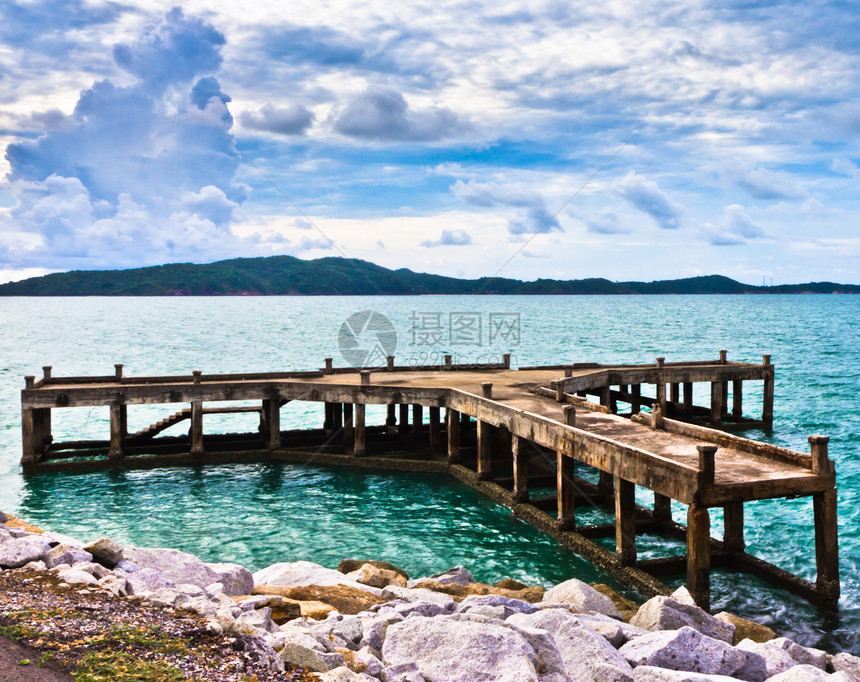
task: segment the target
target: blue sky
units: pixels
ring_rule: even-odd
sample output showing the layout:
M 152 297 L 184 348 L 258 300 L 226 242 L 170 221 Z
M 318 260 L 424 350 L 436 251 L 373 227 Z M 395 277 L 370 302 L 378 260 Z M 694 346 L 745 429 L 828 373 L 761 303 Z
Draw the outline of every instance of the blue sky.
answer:
M 729 2 L 634 0 L 594 2 L 447 2 L 309 1 L 174 5 L 157 1 L 7 0 L 0 8 L 0 165 L 0 281 L 69 269 L 99 269 L 280 254 L 311 258 L 340 254 L 394 267 L 465 277 L 663 279 L 718 273 L 751 283 L 829 280 L 860 284 L 860 39 L 860 9 L 850 2 Z

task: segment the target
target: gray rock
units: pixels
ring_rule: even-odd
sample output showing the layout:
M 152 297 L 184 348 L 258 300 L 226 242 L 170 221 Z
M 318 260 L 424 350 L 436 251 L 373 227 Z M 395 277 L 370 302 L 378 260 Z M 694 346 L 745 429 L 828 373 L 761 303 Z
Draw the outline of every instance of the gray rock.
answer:
M 336 585 L 348 585 L 379 595 L 381 590 L 360 583 L 333 569 L 329 569 L 317 564 L 305 561 L 287 563 L 279 563 L 269 566 L 254 573 L 253 578 L 255 585 L 286 586 L 301 586 L 314 585 L 322 587 Z
M 73 547 L 83 548 L 84 543 L 75 538 L 62 534 L 49 531 L 44 531 L 41 536 L 53 546 L 62 544 Z
M 237 638 L 237 642 L 242 644 L 245 657 L 258 664 L 266 667 L 270 670 L 278 672 L 284 672 L 284 664 L 281 658 L 262 638 L 239 635 Z
M 467 585 L 475 582 L 470 572 L 462 566 L 457 566 L 442 573 L 431 576 L 427 579 L 438 583 L 447 584 L 454 584 Z
M 858 682 L 859 678 L 844 671 L 839 671 L 832 674 L 827 677 L 828 682 Z
M 618 620 L 599 614 L 576 614 L 575 617 L 579 622 L 605 637 L 616 649 L 628 641 L 649 633 L 648 631 Z
M 147 601 L 171 607 L 178 608 L 190 601 L 191 597 L 178 591 L 171 587 L 161 587 L 149 592 L 146 596 Z
M 280 632 L 280 628 L 272 621 L 271 616 L 272 610 L 267 606 L 262 608 L 240 613 L 235 619 L 234 624 L 234 631 L 244 632 L 248 628 L 270 633 Z
M 82 563 L 75 563 L 74 568 L 85 571 L 93 575 L 98 580 L 112 574 L 110 570 L 99 564 L 92 562 L 86 562 Z
M 860 682 L 860 657 L 854 656 L 846 652 L 833 656 L 830 660 L 830 665 L 834 672 L 844 672 L 851 678 Z
M 554 637 L 547 631 L 543 629 L 517 626 L 509 622 L 505 622 L 501 624 L 514 630 L 525 640 L 535 653 L 534 667 L 540 676 L 549 675 L 555 675 L 566 682 L 570 680 L 566 672 L 564 660 Z
M 358 650 L 364 635 L 362 620 L 357 616 L 345 616 L 339 619 L 332 618 L 316 623 L 310 624 L 309 629 L 315 636 L 326 638 L 333 642 L 335 646 Z
M 669 630 L 676 630 L 686 626 L 690 627 L 709 637 L 721 640 L 729 644 L 733 642 L 735 627 L 712 616 L 698 607 L 686 605 L 664 596 L 658 596 L 649 600 L 641 606 L 634 617 L 630 619 L 630 624 L 650 631 Z
M 115 566 L 116 569 L 120 569 L 126 573 L 132 573 L 137 571 L 141 569 L 141 566 L 129 560 L 124 559 Z
M 135 595 L 139 595 L 146 594 L 157 589 L 174 586 L 174 582 L 171 580 L 162 572 L 152 568 L 143 568 L 133 573 L 126 573 L 118 569 L 114 572 L 126 579 L 130 589 L 130 594 Z
M 322 674 L 317 678 L 322 682 L 377 682 L 375 678 L 363 673 L 357 673 L 344 666 L 340 666 Z
M 344 659 L 342 655 L 334 652 L 328 652 L 299 641 L 293 640 L 286 642 L 280 652 L 280 656 L 283 662 L 306 668 L 316 672 L 325 672 L 344 665 Z M 307 639 L 312 640 L 309 636 Z
M 32 534 L 12 539 L 0 544 L 0 567 L 7 568 L 17 568 L 30 562 L 42 559 L 51 549 L 50 544 L 38 534 Z
M 504 607 L 507 617 L 516 613 L 533 613 L 542 609 L 540 606 L 528 602 L 499 595 L 469 595 L 459 603 L 458 610 L 466 610 L 478 606 Z
M 804 664 L 796 666 L 769 679 L 769 682 L 821 682 L 829 679 L 830 675 L 821 669 L 813 665 Z
M 446 608 L 438 603 L 432 603 L 424 601 L 418 601 L 406 602 L 400 600 L 392 607 L 394 612 L 405 618 L 415 614 L 425 617 L 432 617 L 449 613 L 451 612 L 450 608 Z
M 97 581 L 97 584 L 106 590 L 117 596 L 124 597 L 130 594 L 128 582 L 125 578 L 112 574 L 110 574 Z
M 362 618 L 363 636 L 360 642 L 361 646 L 366 646 L 377 651 L 381 651 L 386 633 L 390 625 L 398 622 L 402 622 L 404 618 L 398 614 L 394 613 L 388 615 L 382 615 L 372 618 Z
M 686 586 L 682 585 L 671 594 L 670 597 L 679 603 L 696 607 L 697 605 L 695 601 Z
M 425 679 L 418 670 L 418 666 L 413 662 L 409 662 L 393 666 L 389 666 L 381 671 L 379 677 L 382 682 L 425 682 Z
M 96 561 L 112 569 L 123 560 L 123 546 L 108 538 L 100 538 L 84 546 L 84 550 L 88 551 Z
M 599 662 L 605 666 L 602 673 L 604 680 L 619 679 L 632 676 L 631 666 L 605 638 L 580 623 L 575 615 L 563 609 L 545 609 L 532 614 L 515 614 L 505 622 L 519 627 L 537 628 L 549 632 L 554 639 L 563 661 L 565 673 L 573 680 L 592 680 L 592 670 Z
M 254 578 L 252 573 L 247 569 L 241 565 L 230 563 L 211 563 L 206 565 L 218 576 L 214 582 L 222 584 L 224 589 L 224 594 L 231 596 L 247 595 L 252 593 L 254 585 Z
M 38 560 L 40 561 L 32 561 L 26 564 L 22 568 L 22 570 L 39 571 L 47 570 L 47 566 L 45 565 L 44 561 Z
M 381 592 L 382 598 L 392 600 L 402 600 L 408 602 L 422 602 L 435 604 L 452 612 L 456 607 L 456 602 L 452 596 L 422 588 L 414 589 L 400 587 L 391 585 L 384 588 Z
M 499 606 L 480 605 L 476 605 L 459 610 L 459 613 L 468 613 L 472 615 L 479 615 L 500 621 L 504 621 L 508 615 L 503 607 Z
M 587 584 L 574 578 L 559 584 L 545 592 L 542 602 L 572 604 L 583 611 L 600 613 L 620 620 L 621 616 L 616 606 L 609 597 L 599 592 Z
M 714 675 L 684 671 L 675 671 L 657 667 L 647 666 L 641 666 L 634 669 L 633 682 L 736 682 L 736 678 L 720 675 Z
M 795 661 L 799 665 L 810 665 L 822 670 L 826 670 L 827 660 L 827 656 L 825 652 L 817 649 L 804 647 L 785 637 L 779 637 L 768 642 L 769 645 L 777 646 L 785 650 Z
M 59 573 L 58 577 L 65 582 L 71 584 L 84 584 L 93 585 L 97 584 L 97 580 L 91 573 L 74 568 L 70 568 Z
M 158 570 L 169 580 L 176 584 L 183 583 L 189 583 L 197 585 L 202 588 L 219 581 L 219 576 L 203 562 L 195 556 L 174 549 L 158 548 L 140 548 L 128 545 L 123 551 L 124 558 L 133 562 L 143 569 L 148 568 Z
M 33 533 L 25 530 L 25 529 L 17 527 L 7 527 L 7 532 L 14 538 L 28 537 L 33 536 L 37 536 L 41 537 L 42 533 Z
M 503 626 L 459 620 L 454 616 L 439 616 L 434 618 L 413 617 L 392 625 L 388 629 L 382 649 L 382 659 L 386 667 L 415 662 L 423 676 L 435 682 L 491 681 L 502 682 L 538 682 L 538 676 L 534 667 L 535 653 L 523 638 L 511 629 Z
M 738 649 L 752 652 L 758 654 L 765 660 L 766 668 L 766 673 L 768 678 L 786 671 L 797 665 L 796 661 L 790 656 L 786 650 L 779 646 L 769 643 L 757 643 L 749 639 L 743 639 L 737 646 Z
M 73 565 L 77 563 L 90 563 L 93 559 L 93 555 L 79 547 L 67 544 L 58 544 L 43 556 L 43 560 L 48 568 L 52 568 L 59 565 L 64 564 Z
M 4 525 L 0 524 L 0 544 L 13 538 L 13 536 L 9 529 Z
M 356 659 L 358 661 L 366 666 L 366 673 L 374 677 L 379 677 L 383 667 L 381 662 L 373 650 L 366 646 L 356 651 Z
M 732 647 L 724 642 L 704 635 L 693 628 L 685 626 L 676 631 L 660 631 L 639 637 L 622 646 L 618 653 L 625 657 L 632 666 L 653 666 L 676 670 L 709 674 L 732 676 L 750 682 L 763 682 L 766 678 L 766 667 L 764 659 L 757 654 Z
M 224 595 L 224 585 L 220 583 L 214 583 L 210 585 L 203 589 L 209 597 L 213 597 L 216 595 Z

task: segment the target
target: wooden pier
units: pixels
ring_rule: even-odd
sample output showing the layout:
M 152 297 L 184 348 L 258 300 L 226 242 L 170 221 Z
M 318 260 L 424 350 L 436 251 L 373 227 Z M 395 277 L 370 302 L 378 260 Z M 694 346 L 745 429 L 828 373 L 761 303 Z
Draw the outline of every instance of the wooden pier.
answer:
M 40 380 L 28 375 L 22 395 L 23 467 L 25 473 L 273 460 L 449 473 L 507 506 L 524 519 L 647 596 L 669 593 L 659 577 L 686 573 L 688 589 L 701 607 L 710 608 L 710 568 L 720 566 L 760 576 L 825 608 L 835 608 L 840 594 L 834 465 L 828 458 L 828 437 L 811 435 L 809 454 L 741 438 L 726 431 L 731 427 L 768 427 L 773 421 L 774 368 L 766 354 L 761 364 L 730 362 L 724 350 L 712 361 L 610 366 L 586 363 L 511 369 L 509 355 L 501 363 L 480 368 L 453 365 L 448 355 L 444 365 L 418 368 L 396 366 L 392 356 L 384 367 L 367 370 L 334 367 L 330 358 L 319 371 L 251 374 L 126 377 L 120 364 L 111 376 L 53 377 L 49 366 Z M 816 579 L 813 583 L 746 553 L 744 539 L 744 503 L 758 499 L 812 496 Z M 53 442 L 50 416 L 55 408 L 109 406 L 111 436 L 106 440 Z M 259 428 L 252 433 L 204 434 L 204 417 L 211 413 L 249 412 L 259 414 Z M 317 429 L 285 429 L 280 409 L 292 400 L 325 403 L 323 423 Z M 664 534 L 687 542 L 684 555 L 637 560 L 636 535 L 643 533 Z M 128 433 L 128 410 L 136 405 L 177 404 L 188 405 L 138 433 Z M 614 524 L 578 526 L 574 510 L 588 506 L 602 507 L 614 514 Z M 762 381 L 762 401 L 755 418 L 745 414 L 743 384 Z M 723 508 L 723 541 L 711 538 L 709 508 Z M 387 405 L 385 423 L 367 424 L 367 405 Z M 686 525 L 676 523 L 671 516 L 671 500 L 687 506 Z M 693 386 L 706 383 L 710 405 L 695 406 Z M 653 492 L 653 505 L 636 505 L 635 485 Z M 188 435 L 168 436 L 160 433 L 184 420 L 189 422 Z M 594 540 L 615 537 L 614 553 Z M 250 401 L 252 405 L 224 406 L 224 401 Z

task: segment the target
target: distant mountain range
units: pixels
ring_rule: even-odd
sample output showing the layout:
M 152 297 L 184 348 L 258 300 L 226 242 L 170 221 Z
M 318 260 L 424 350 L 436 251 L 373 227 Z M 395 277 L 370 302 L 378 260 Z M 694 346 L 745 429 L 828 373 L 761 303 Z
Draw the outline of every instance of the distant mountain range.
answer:
M 860 286 L 821 282 L 763 287 L 746 284 L 718 275 L 650 282 L 614 282 L 601 278 L 574 280 L 541 279 L 528 281 L 496 277 L 461 279 L 416 272 L 406 269 L 391 270 L 363 260 L 332 257 L 308 260 L 287 256 L 231 259 L 208 264 L 185 263 L 123 270 L 75 271 L 46 275 L 0 285 L 0 296 L 159 296 L 176 295 L 199 296 L 232 295 L 400 295 L 457 294 L 575 295 L 592 294 L 626 295 L 640 294 L 749 294 L 860 293 Z

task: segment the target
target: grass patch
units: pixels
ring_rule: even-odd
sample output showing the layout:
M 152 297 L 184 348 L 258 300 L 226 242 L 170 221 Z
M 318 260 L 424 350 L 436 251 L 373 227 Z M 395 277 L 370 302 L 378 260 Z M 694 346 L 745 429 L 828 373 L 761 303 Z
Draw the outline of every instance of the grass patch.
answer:
M 74 673 L 74 682 L 113 682 L 118 679 L 130 682 L 177 682 L 184 679 L 184 675 L 181 671 L 170 665 L 162 662 L 151 662 L 142 660 L 124 652 L 106 651 L 89 652 L 81 659 Z

